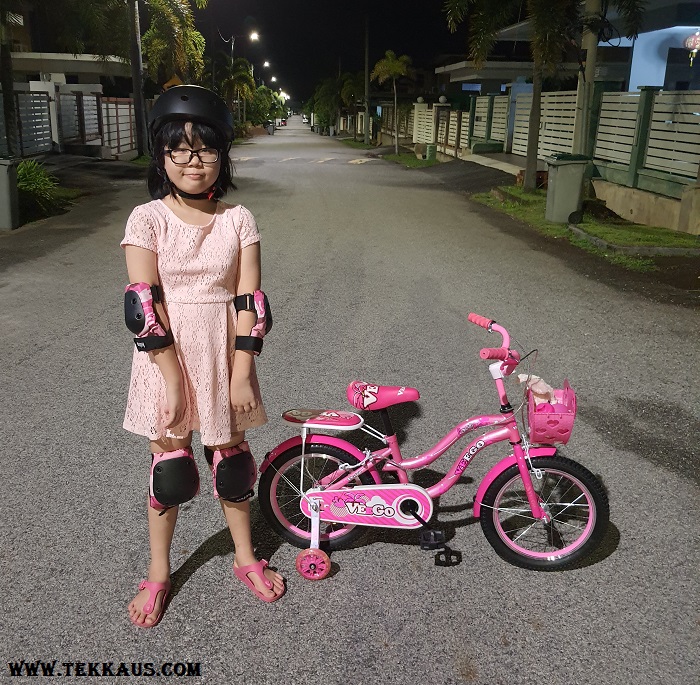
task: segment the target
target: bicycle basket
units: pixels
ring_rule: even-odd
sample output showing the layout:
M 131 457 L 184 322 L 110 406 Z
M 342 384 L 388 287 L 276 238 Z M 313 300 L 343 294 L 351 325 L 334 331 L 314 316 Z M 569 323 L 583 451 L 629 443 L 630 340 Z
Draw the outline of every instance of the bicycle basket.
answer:
M 540 411 L 537 411 L 533 395 L 528 389 L 528 421 L 530 442 L 534 444 L 566 444 L 570 438 L 576 414 L 576 395 L 566 379 L 562 389 L 554 389 L 554 403 L 544 403 L 548 406 L 543 408 L 542 404 L 536 406 Z

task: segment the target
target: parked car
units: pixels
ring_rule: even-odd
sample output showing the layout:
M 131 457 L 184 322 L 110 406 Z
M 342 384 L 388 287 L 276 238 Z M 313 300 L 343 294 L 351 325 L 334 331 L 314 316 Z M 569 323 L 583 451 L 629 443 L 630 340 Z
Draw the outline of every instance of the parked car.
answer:
M 287 120 L 286 118 L 282 118 L 280 122 L 280 125 L 283 126 L 287 126 Z
M 302 123 L 307 124 L 309 123 L 308 117 L 305 115 L 303 115 L 302 118 Z

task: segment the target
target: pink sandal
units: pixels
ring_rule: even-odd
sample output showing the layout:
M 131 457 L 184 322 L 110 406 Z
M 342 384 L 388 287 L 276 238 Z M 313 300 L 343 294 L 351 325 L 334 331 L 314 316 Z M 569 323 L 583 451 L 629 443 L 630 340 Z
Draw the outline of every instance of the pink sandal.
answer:
M 163 591 L 160 612 L 152 623 L 143 623 L 137 622 L 130 614 L 129 618 L 134 625 L 141 628 L 150 628 L 156 626 L 161 619 L 166 605 L 166 601 L 171 588 L 171 584 L 169 580 L 165 582 L 151 582 L 144 579 L 139 585 L 139 591 L 146 589 L 149 591 L 149 596 L 147 601 L 142 608 L 143 613 L 150 615 L 153 611 L 157 597 L 159 592 Z
M 264 576 L 264 569 L 268 566 L 268 562 L 263 559 L 256 563 L 241 567 L 233 566 L 234 572 L 237 578 L 243 582 L 258 598 L 265 602 L 274 602 L 283 596 L 286 592 L 286 588 L 278 595 L 272 597 L 268 597 L 263 594 L 257 589 L 252 581 L 247 575 L 254 572 L 263 582 L 268 589 L 273 589 L 273 584 Z

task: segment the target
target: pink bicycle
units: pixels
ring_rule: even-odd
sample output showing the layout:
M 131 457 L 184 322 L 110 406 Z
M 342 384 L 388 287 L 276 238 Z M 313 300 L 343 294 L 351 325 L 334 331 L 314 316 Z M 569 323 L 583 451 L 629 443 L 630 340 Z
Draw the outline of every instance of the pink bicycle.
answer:
M 521 354 L 510 346 L 509 332 L 496 322 L 472 313 L 468 320 L 502 336 L 501 347 L 481 349 L 480 358 L 493 361 L 489 367 L 500 401 L 500 414 L 474 416 L 458 424 L 429 451 L 409 459 L 403 458 L 387 409 L 392 405 L 419 400 L 418 390 L 405 386 L 378 386 L 354 380 L 347 388 L 347 397 L 353 407 L 379 414 L 385 433 L 365 424 L 361 415 L 348 411 L 295 409 L 283 413 L 284 420 L 301 428 L 301 434 L 284 442 L 267 454 L 260 467 L 259 500 L 262 512 L 274 530 L 292 544 L 305 549 L 297 556 L 296 569 L 307 579 L 318 580 L 327 576 L 332 566 L 326 552 L 342 548 L 356 540 L 366 526 L 393 528 L 421 528 L 420 548 L 439 550 L 435 562 L 450 566 L 455 553 L 446 546 L 443 532 L 429 527 L 435 499 L 450 489 L 476 456 L 485 448 L 498 443 L 509 443 L 511 453 L 493 466 L 478 486 L 472 508 L 489 543 L 502 558 L 516 566 L 543 571 L 561 570 L 575 564 L 597 547 L 606 530 L 609 514 L 607 494 L 598 479 L 582 465 L 556 454 L 556 444 L 568 443 L 576 412 L 576 395 L 567 382 L 544 401 L 527 387 L 521 407 L 528 406 L 520 423 L 507 397 L 504 381 L 521 362 Z M 408 472 L 430 465 L 467 433 L 491 429 L 470 441 L 441 480 L 426 489 L 409 482 Z M 359 429 L 380 440 L 385 446 L 375 451 L 362 451 L 342 438 L 326 434 Z

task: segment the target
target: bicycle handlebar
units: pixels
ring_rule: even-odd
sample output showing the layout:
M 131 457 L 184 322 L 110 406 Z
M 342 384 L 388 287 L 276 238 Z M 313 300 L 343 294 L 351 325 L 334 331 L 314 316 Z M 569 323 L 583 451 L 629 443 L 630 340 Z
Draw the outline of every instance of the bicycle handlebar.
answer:
M 489 359 L 506 360 L 509 356 L 509 350 L 506 348 L 482 348 L 479 354 L 482 359 Z
M 476 314 L 472 312 L 468 316 L 468 321 L 488 330 L 490 332 L 496 332 L 501 334 L 502 338 L 502 343 L 501 347 L 507 351 L 510 345 L 510 340 L 508 332 L 505 328 L 499 325 L 493 320 Z M 481 357 L 485 359 L 489 357 Z
M 469 313 L 468 317 L 468 321 L 469 321 L 483 328 L 488 329 L 491 324 L 495 322 L 482 316 L 478 315 L 474 313 Z

